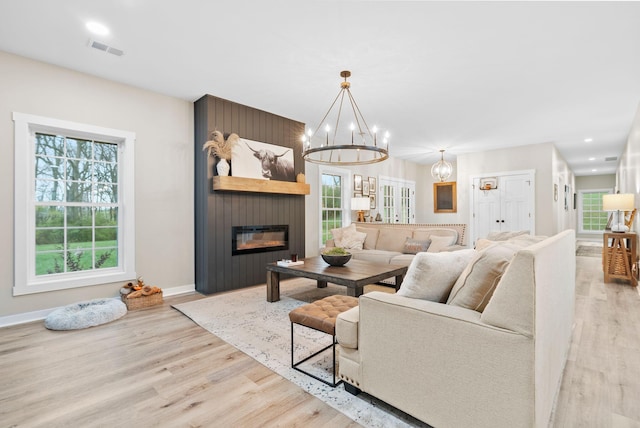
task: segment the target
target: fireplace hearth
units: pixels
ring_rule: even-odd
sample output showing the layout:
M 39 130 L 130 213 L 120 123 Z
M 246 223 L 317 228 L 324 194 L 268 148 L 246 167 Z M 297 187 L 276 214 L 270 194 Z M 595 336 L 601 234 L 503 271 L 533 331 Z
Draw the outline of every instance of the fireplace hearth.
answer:
M 257 225 L 255 226 L 232 226 L 232 255 L 238 255 L 276 251 L 289 250 L 289 225 Z

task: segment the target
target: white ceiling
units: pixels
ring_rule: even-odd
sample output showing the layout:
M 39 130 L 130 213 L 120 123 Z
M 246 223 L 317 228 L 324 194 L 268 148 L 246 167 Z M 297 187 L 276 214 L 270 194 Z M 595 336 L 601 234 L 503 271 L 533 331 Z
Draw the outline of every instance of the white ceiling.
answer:
M 615 173 L 618 161 L 604 162 L 605 157 L 620 157 L 640 100 L 640 2 L 486 2 L 314 1 L 94 0 L 1 0 L 0 5 L 0 50 L 9 52 L 191 101 L 208 93 L 315 126 L 338 93 L 341 69 L 352 70 L 351 90 L 367 121 L 391 132 L 391 155 L 425 164 L 436 162 L 443 147 L 449 160 L 460 153 L 553 141 L 577 175 Z M 90 37 L 126 52 L 121 58 L 87 47 Z M 102 22 L 112 31 L 106 36 L 92 36 L 84 24 L 91 20 Z

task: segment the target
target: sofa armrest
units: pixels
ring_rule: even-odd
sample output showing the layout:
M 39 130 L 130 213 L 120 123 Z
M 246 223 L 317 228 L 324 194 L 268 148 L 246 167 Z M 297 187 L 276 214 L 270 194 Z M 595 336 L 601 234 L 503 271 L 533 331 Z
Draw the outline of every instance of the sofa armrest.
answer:
M 327 241 L 325 243 L 325 247 L 335 247 L 335 243 L 334 239 L 327 239 Z
M 533 419 L 534 375 L 534 338 L 502 328 L 483 323 L 478 312 L 464 308 L 380 292 L 372 292 L 360 296 L 358 351 L 361 364 L 360 389 L 434 426 L 529 426 Z
M 359 305 L 337 315 L 336 323 L 336 339 L 340 345 L 346 348 L 357 349 L 358 347 L 358 335 L 359 313 Z

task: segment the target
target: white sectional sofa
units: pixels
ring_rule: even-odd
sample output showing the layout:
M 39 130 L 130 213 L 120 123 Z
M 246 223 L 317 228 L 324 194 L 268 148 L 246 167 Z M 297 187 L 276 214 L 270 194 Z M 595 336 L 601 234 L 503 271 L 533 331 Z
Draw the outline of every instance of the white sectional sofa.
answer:
M 333 238 L 325 243 L 325 247 L 341 246 L 346 248 L 352 255 L 353 259 L 381 263 L 401 265 L 406 266 L 410 264 L 416 252 L 420 251 L 420 243 L 429 243 L 425 251 L 430 252 L 452 251 L 465 248 L 465 238 L 466 224 L 398 224 L 376 223 L 354 223 L 346 228 L 336 229 L 332 231 Z M 346 233 L 355 229 L 361 239 L 361 248 L 358 244 L 358 240 L 347 240 L 346 246 L 341 242 L 342 234 Z
M 569 348 L 573 325 L 575 284 L 575 232 L 568 230 L 552 237 L 527 240 L 494 243 L 479 251 L 470 249 L 454 253 L 416 256 L 398 293 L 371 292 L 360 297 L 359 306 L 343 313 L 337 318 L 336 331 L 339 346 L 339 375 L 351 392 L 364 391 L 435 427 L 442 428 L 490 428 L 547 427 L 559 386 Z M 481 296 L 490 298 L 471 310 L 462 296 L 474 277 L 486 275 L 493 290 Z M 408 297 L 401 292 L 411 283 L 416 286 L 439 288 L 432 299 Z M 461 273 L 453 286 L 441 287 L 443 282 L 460 263 L 466 252 L 470 262 L 463 261 Z M 438 258 L 453 260 L 454 254 L 457 260 L 438 267 L 433 261 Z

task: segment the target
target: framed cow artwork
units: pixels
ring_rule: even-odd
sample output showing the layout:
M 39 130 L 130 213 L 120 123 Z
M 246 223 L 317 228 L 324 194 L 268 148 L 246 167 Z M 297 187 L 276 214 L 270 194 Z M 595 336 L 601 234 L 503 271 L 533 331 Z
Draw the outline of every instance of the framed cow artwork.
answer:
M 295 182 L 296 178 L 294 167 L 294 156 L 293 149 L 286 147 L 240 138 L 239 142 L 234 146 L 231 161 L 231 176 L 259 179 Z

